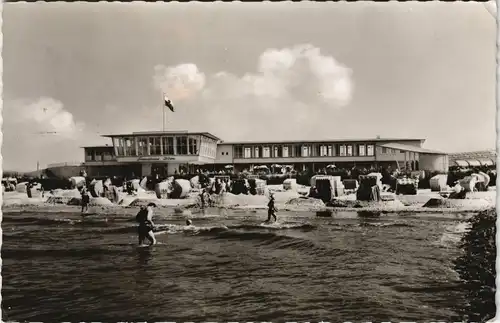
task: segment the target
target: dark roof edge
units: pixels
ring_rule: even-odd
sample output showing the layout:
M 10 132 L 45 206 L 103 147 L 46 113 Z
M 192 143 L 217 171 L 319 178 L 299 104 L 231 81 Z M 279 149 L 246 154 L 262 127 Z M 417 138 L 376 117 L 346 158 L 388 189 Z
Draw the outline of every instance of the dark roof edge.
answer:
M 218 141 L 222 140 L 221 139 L 214 135 L 208 132 L 200 132 L 178 131 L 151 131 L 149 132 L 136 132 L 124 134 L 117 134 L 101 135 L 101 137 L 113 138 L 114 137 L 137 137 L 151 135 L 183 135 L 181 134 L 190 135 L 204 135 Z
M 395 141 L 420 141 L 422 144 L 427 139 L 415 138 L 364 138 L 358 139 L 354 139 L 324 139 L 302 140 L 293 140 L 271 141 L 222 141 L 221 144 L 241 144 L 245 145 L 246 144 L 250 145 L 255 144 L 271 144 L 294 143 L 310 143 L 331 142 L 340 142 L 338 143 L 347 142 L 387 142 L 387 143 Z

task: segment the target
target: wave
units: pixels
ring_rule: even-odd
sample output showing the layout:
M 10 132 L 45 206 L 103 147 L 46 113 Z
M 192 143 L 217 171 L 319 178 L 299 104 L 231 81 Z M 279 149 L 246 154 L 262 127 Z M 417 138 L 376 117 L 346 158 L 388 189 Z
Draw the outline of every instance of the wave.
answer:
M 470 228 L 470 224 L 464 222 L 460 222 L 455 224 L 449 225 L 445 227 L 445 231 L 436 243 L 434 244 L 443 247 L 448 247 L 446 248 L 454 247 L 458 244 L 464 235 Z
M 315 226 L 310 224 L 296 223 L 287 223 L 289 224 L 284 223 L 280 223 L 278 224 L 247 224 L 228 226 L 230 230 L 231 229 L 235 229 L 250 230 L 259 229 L 282 230 L 295 229 L 308 230 L 312 230 L 316 228 Z
M 318 245 L 314 242 L 308 239 L 301 237 L 296 237 L 284 235 L 276 231 L 250 231 L 228 230 L 229 231 L 219 232 L 212 238 L 220 240 L 228 240 L 251 241 L 258 243 L 258 246 L 272 246 L 272 249 L 283 249 L 306 250 L 312 252 L 327 252 L 327 250 Z
M 414 227 L 416 226 L 406 223 L 399 223 L 381 222 L 362 222 L 364 223 L 360 223 L 359 226 L 364 227 L 410 227 Z
M 31 217 L 17 217 L 13 218 L 3 219 L 3 222 L 8 223 L 20 224 L 31 225 L 44 225 L 48 226 L 53 225 L 60 225 L 64 224 L 71 225 L 79 224 L 91 226 L 108 226 L 109 217 L 97 218 L 93 218 L 91 219 L 78 217 L 80 218 L 53 218 Z
M 155 226 L 154 233 L 157 234 L 161 234 L 168 233 L 172 234 L 179 233 L 194 233 L 194 234 L 202 232 L 215 232 L 228 230 L 227 226 L 214 226 L 204 227 L 190 226 L 170 224 L 160 224 Z M 137 232 L 137 225 L 129 225 L 107 230 L 104 232 L 110 234 L 133 233 Z
M 71 225 L 76 223 L 80 223 L 83 221 L 80 219 L 56 218 L 50 218 L 28 217 L 21 217 L 19 218 L 14 218 L 4 219 L 4 222 L 16 223 L 27 224 L 45 225 L 58 224 L 56 225 L 65 224 L 69 224 Z
M 2 249 L 2 258 L 7 259 L 26 259 L 30 257 L 37 258 L 62 258 L 66 257 L 71 258 L 90 258 L 96 256 L 110 254 L 119 254 L 123 252 L 123 248 L 110 248 L 109 245 L 104 244 L 101 246 L 84 247 L 70 248 L 63 248 L 55 246 L 54 248 L 42 248 L 38 249 L 22 248 L 16 249 L 6 248 Z

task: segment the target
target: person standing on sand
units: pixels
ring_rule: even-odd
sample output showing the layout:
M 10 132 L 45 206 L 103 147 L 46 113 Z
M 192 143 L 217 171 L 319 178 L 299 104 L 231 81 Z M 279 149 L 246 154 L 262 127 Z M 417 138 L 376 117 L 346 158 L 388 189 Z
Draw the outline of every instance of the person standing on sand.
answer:
M 275 222 L 277 221 L 276 215 L 275 213 L 277 210 L 275 206 L 275 202 L 274 195 L 273 193 L 270 193 L 270 199 L 268 205 L 268 219 L 264 222 L 270 222 L 271 218 L 272 217 L 273 217 Z
M 146 207 L 141 209 L 136 216 L 136 220 L 139 224 L 138 229 L 138 239 L 139 245 L 142 245 L 146 237 L 150 241 L 150 245 L 153 245 L 157 243 L 153 230 L 154 228 L 154 224 L 152 219 L 154 213 L 153 208 L 157 206 L 153 203 L 149 203 Z
M 88 207 L 90 200 L 90 198 L 87 190 L 85 186 L 84 186 L 81 191 L 81 203 L 82 207 L 81 211 L 82 215 L 88 212 Z

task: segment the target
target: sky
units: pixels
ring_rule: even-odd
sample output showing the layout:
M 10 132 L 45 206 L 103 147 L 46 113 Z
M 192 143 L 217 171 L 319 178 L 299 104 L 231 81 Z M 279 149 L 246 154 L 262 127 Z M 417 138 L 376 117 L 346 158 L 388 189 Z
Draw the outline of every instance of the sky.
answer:
M 290 140 L 395 137 L 426 138 L 424 147 L 449 152 L 494 149 L 496 140 L 495 117 L 496 23 L 488 8 L 480 3 L 405 2 L 397 3 L 352 2 L 348 3 L 80 3 L 39 3 L 5 3 L 3 11 L 3 163 L 6 170 L 34 170 L 38 160 L 42 167 L 49 163 L 83 161 L 83 146 L 111 143 L 103 135 L 137 131 L 162 130 L 162 93 L 166 92 L 177 110 L 166 114 L 166 130 L 210 131 L 225 141 Z

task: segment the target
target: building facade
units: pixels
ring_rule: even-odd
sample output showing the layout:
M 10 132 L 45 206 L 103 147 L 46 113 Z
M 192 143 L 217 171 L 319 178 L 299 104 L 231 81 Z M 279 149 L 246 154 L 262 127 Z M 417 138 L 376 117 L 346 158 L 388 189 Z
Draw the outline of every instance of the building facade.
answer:
M 157 174 L 162 177 L 180 173 L 192 173 L 199 168 L 211 171 L 220 171 L 231 165 L 236 172 L 262 165 L 269 166 L 276 164 L 293 166 L 298 171 L 309 170 L 316 171 L 332 164 L 341 168 L 383 166 L 381 167 L 404 168 L 413 170 L 424 169 L 436 171 L 448 171 L 448 157 L 445 153 L 423 149 L 424 139 L 383 139 L 379 138 L 359 140 L 331 140 L 264 142 L 224 142 L 210 133 L 191 133 L 183 130 L 182 132 L 139 132 L 128 134 L 103 136 L 111 139 L 111 145 L 103 146 L 83 147 L 85 152 L 85 166 L 90 176 L 153 176 Z

